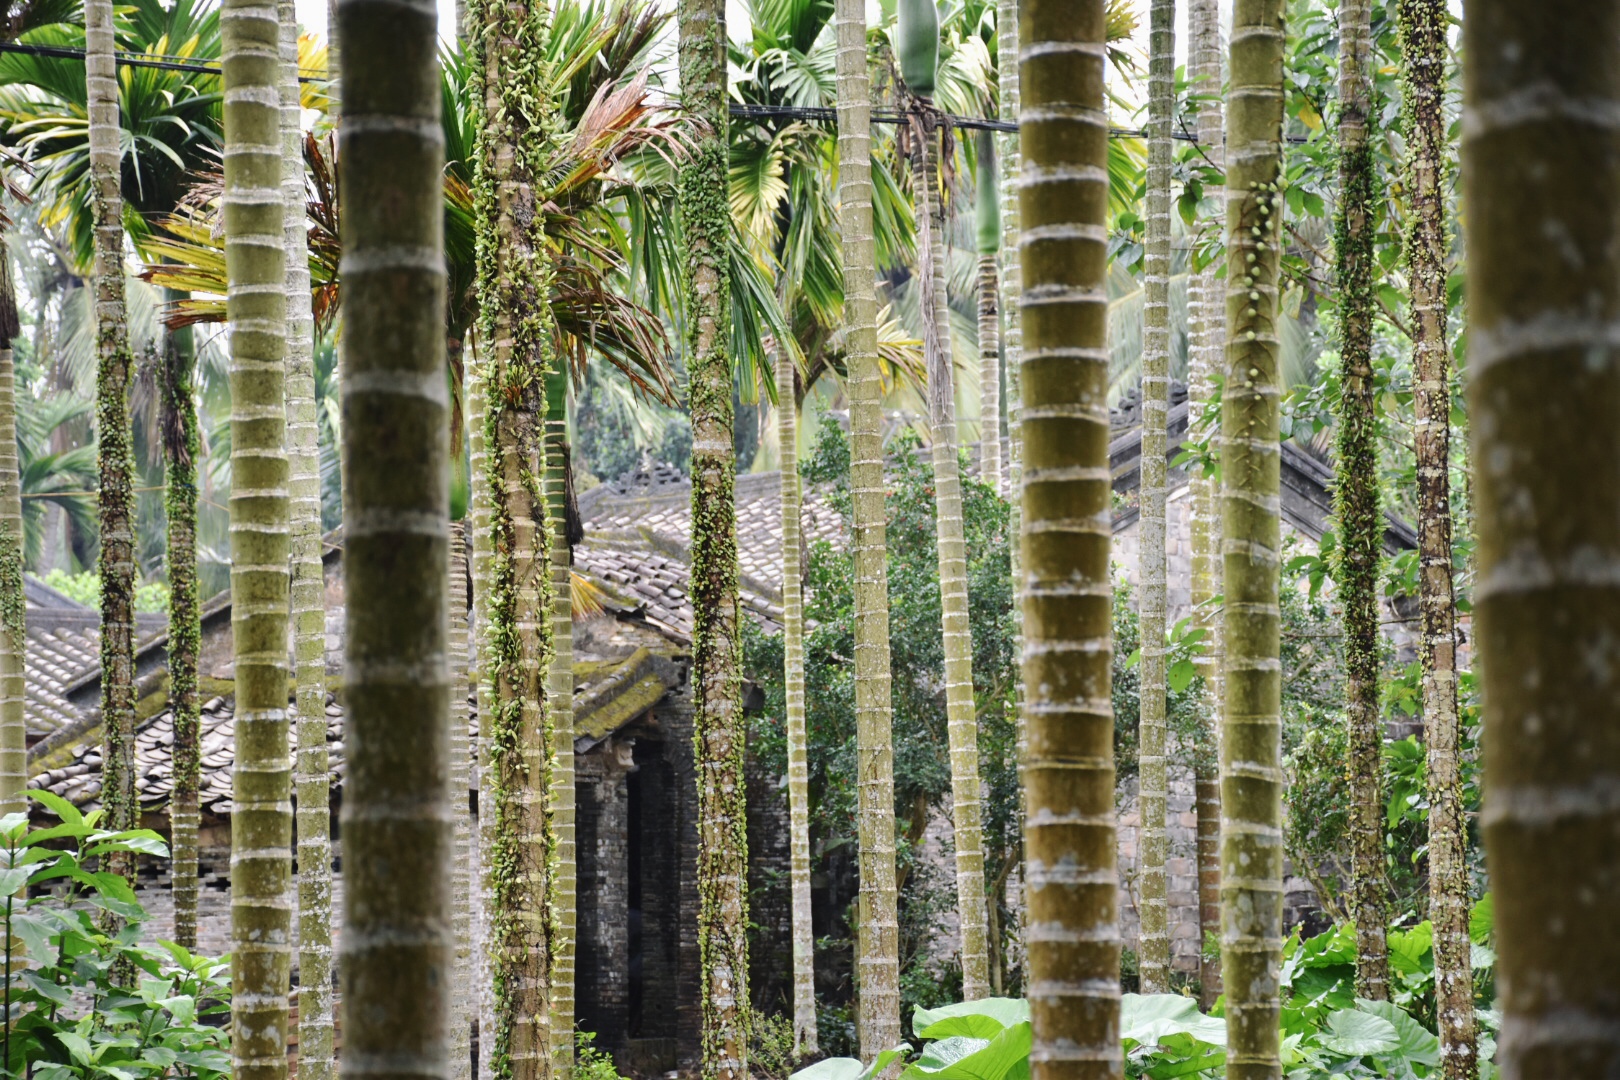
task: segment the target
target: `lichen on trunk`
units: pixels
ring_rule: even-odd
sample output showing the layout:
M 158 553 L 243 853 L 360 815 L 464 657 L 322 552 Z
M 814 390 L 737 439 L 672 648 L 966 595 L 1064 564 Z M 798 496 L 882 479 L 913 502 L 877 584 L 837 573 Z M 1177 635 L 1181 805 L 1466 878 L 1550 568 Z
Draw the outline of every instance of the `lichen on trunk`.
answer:
M 1445 183 L 1449 153 L 1444 100 L 1450 17 L 1445 0 L 1401 0 L 1398 6 L 1403 58 L 1403 94 L 1406 124 L 1403 181 L 1410 212 L 1405 251 L 1410 285 L 1420 578 L 1422 693 L 1427 763 L 1430 917 L 1433 924 L 1437 1015 L 1445 1080 L 1471 1080 L 1477 1070 L 1469 928 L 1469 884 L 1459 756 L 1461 738 L 1456 671 L 1457 645 L 1450 492 L 1450 357 L 1447 336 L 1447 243 Z
M 454 948 L 449 873 L 453 833 L 447 766 L 452 681 L 448 663 L 449 469 L 449 397 L 445 369 L 446 276 L 443 241 L 441 100 L 435 8 L 414 0 L 337 0 L 337 34 L 347 60 L 342 82 L 347 110 L 339 128 L 345 328 L 341 360 L 346 595 L 345 776 L 342 822 L 345 897 L 342 941 L 343 1073 L 352 1080 L 404 1080 L 446 1076 Z
M 226 0 L 221 10 L 225 135 L 224 221 L 229 288 L 232 487 L 230 496 L 232 624 L 236 686 L 231 842 L 232 1050 L 234 1074 L 241 1080 L 285 1080 L 291 940 L 292 797 L 288 731 L 289 477 L 287 453 L 285 239 L 280 95 L 280 26 L 276 6 L 259 0 Z
M 1111 681 L 1111 485 L 1108 464 L 1106 247 L 1108 122 L 1104 95 L 1106 5 L 1102 0 L 1022 0 L 1019 22 L 1023 352 L 1020 359 L 1023 445 L 1020 599 L 1024 609 L 1023 678 L 1029 750 L 1025 761 L 1028 981 L 1033 1037 L 1030 1066 L 1034 1080 L 1098 1080 L 1121 1077 L 1118 892 Z
M 96 438 L 98 462 L 101 711 L 104 734 L 102 799 L 107 827 L 116 830 L 134 828 L 137 818 L 134 766 L 135 687 L 133 646 L 135 557 L 134 544 L 133 439 L 129 409 L 133 359 L 129 339 L 125 293 L 123 202 L 121 187 L 119 95 L 114 56 L 113 0 L 86 0 L 85 27 L 90 196 L 93 230 L 96 343 Z M 133 881 L 135 860 L 126 852 L 106 855 L 104 868 Z M 118 925 L 117 916 L 105 913 L 102 922 L 109 931 Z
M 881 380 L 877 358 L 874 236 L 871 167 L 871 93 L 867 62 L 867 25 L 863 0 L 835 0 L 839 221 L 843 262 L 845 337 L 849 373 L 854 630 L 859 894 L 856 968 L 860 1054 L 869 1060 L 901 1039 L 889 622 Z
M 1464 25 L 1463 196 L 1469 261 L 1469 397 L 1479 542 L 1475 602 L 1478 665 L 1489 712 L 1483 823 L 1494 901 L 1501 1027 L 1496 1061 L 1505 1080 L 1583 1080 L 1620 1071 L 1620 999 L 1614 992 L 1620 945 L 1611 914 L 1620 908 L 1620 875 L 1615 875 L 1615 838 L 1620 828 L 1620 725 L 1613 722 L 1617 678 L 1612 645 L 1620 636 L 1620 431 L 1620 367 L 1614 328 L 1620 319 L 1620 127 L 1620 6 L 1565 0 L 1470 0 Z
M 1341 395 L 1335 419 L 1335 512 L 1340 532 L 1336 569 L 1344 626 L 1346 720 L 1349 751 L 1351 875 L 1349 905 L 1356 932 L 1356 994 L 1372 1000 L 1388 1000 L 1387 891 L 1384 867 L 1384 802 L 1382 792 L 1382 723 L 1379 686 L 1380 646 L 1378 594 L 1383 538 L 1379 486 L 1378 435 L 1372 362 L 1374 245 L 1379 189 L 1368 127 L 1372 117 L 1371 8 L 1370 0 L 1343 0 L 1340 9 L 1338 152 L 1340 195 L 1335 227 Z
M 1234 8 L 1228 95 L 1226 347 L 1221 422 L 1225 677 L 1222 744 L 1222 966 L 1227 1004 L 1229 1080 L 1272 1080 L 1280 1075 L 1279 1001 L 1282 952 L 1282 818 L 1280 623 L 1279 261 L 1282 213 L 1281 153 L 1285 35 L 1283 0 L 1237 0 Z
M 1220 934 L 1220 845 L 1219 714 L 1222 697 L 1221 617 L 1214 603 L 1222 588 L 1218 483 L 1198 469 L 1190 479 L 1191 602 L 1194 626 L 1205 633 L 1196 663 L 1203 682 L 1205 713 L 1193 754 L 1197 824 L 1197 857 L 1200 939 Z M 1187 431 L 1190 440 L 1203 432 L 1206 418 L 1218 410 L 1216 374 L 1220 369 L 1226 333 L 1221 268 L 1214 258 L 1201 270 L 1190 270 L 1188 281 L 1189 337 L 1189 402 Z M 1220 21 L 1217 0 L 1189 0 L 1189 91 L 1196 96 L 1198 153 L 1215 169 L 1224 168 L 1224 131 Z M 1200 1000 L 1204 1009 L 1212 1008 L 1222 989 L 1219 951 L 1201 947 Z M 1205 218 L 1200 228 L 1218 230 L 1225 224 L 1218 215 Z

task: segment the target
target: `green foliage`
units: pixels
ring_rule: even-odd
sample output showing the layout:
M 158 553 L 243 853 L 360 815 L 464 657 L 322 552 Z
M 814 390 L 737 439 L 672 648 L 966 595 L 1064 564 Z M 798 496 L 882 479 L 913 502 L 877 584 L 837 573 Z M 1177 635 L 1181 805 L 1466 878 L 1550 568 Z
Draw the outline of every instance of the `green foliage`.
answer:
M 575 1050 L 574 1075 L 577 1080 L 627 1080 L 618 1071 L 609 1052 L 597 1048 L 594 1044 L 596 1034 L 592 1032 L 578 1031 L 575 1037 Z
M 787 1080 L 801 1057 L 795 1050 L 795 1035 L 791 1019 L 780 1013 L 754 1012 L 749 1020 L 749 1064 L 753 1071 L 773 1080 Z
M 1297 933 L 1285 945 L 1282 988 L 1282 1060 L 1287 1080 L 1348 1080 L 1354 1078 L 1413 1080 L 1439 1076 L 1439 1040 L 1420 1016 L 1433 1011 L 1432 959 L 1425 925 L 1392 937 L 1392 971 L 1401 974 L 1394 1002 L 1375 1002 L 1353 997 L 1354 927 L 1346 925 L 1303 943 Z M 867 1065 L 853 1058 L 829 1058 L 793 1074 L 792 1080 L 866 1080 L 904 1060 L 899 1080 L 1028 1080 L 1031 1025 L 1026 1001 L 994 998 L 912 1012 L 912 1028 L 921 1048 L 902 1044 Z M 1142 995 L 1125 993 L 1120 1000 L 1121 1053 L 1128 1077 L 1161 1080 L 1184 1077 L 1214 1080 L 1225 1073 L 1227 1025 L 1222 1015 L 1224 999 L 1209 1016 L 1199 1012 L 1195 999 L 1174 994 Z M 1485 940 L 1490 934 L 1488 901 L 1475 911 L 1475 972 L 1495 962 Z M 1481 1078 L 1492 1080 L 1496 1012 L 1482 1009 Z
M 43 583 L 79 603 L 94 608 L 100 608 L 100 575 L 93 571 L 71 574 L 59 568 L 54 568 L 40 579 Z M 169 585 L 160 581 L 148 581 L 137 585 L 135 591 L 135 611 L 145 613 L 160 613 L 168 611 Z
M 1130 585 L 1122 578 L 1116 578 L 1112 611 L 1115 643 L 1113 674 L 1116 774 L 1122 778 L 1138 774 L 1140 693 L 1139 677 L 1140 643 L 1139 608 Z M 1207 708 L 1202 677 L 1197 672 L 1195 661 L 1204 651 L 1206 631 L 1192 627 L 1190 619 L 1180 620 L 1167 635 L 1167 722 L 1174 737 L 1183 746 L 1214 761 L 1215 747 L 1200 739 L 1206 720 L 1204 713 Z
M 147 829 L 112 832 L 99 828 L 102 810 L 82 815 L 70 802 L 48 793 L 30 793 L 62 820 L 58 826 L 31 831 L 25 813 L 0 817 L 0 892 L 5 892 L 5 968 L 0 973 L 0 990 L 10 1022 L 0 1042 L 7 1077 L 28 1075 L 36 1080 L 135 1080 L 173 1076 L 212 1080 L 229 1076 L 228 1032 L 219 1025 L 229 1008 L 229 962 L 195 955 L 168 941 L 153 947 L 138 944 L 145 915 L 128 883 L 116 874 L 95 868 L 110 852 L 167 856 L 161 837 Z M 98 926 L 97 912 L 107 912 L 124 921 L 117 935 L 108 935 Z M 132 986 L 117 980 L 118 970 L 135 972 Z

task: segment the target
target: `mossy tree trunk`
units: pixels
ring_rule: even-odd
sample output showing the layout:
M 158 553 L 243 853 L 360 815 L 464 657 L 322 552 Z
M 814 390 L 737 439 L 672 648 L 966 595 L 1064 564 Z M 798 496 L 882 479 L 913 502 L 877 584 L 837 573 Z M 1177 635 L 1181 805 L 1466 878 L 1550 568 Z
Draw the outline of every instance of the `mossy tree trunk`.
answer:
M 311 304 L 304 165 L 297 59 L 298 21 L 292 0 L 280 0 L 282 182 L 285 242 L 287 325 L 286 368 L 287 447 L 291 525 L 290 608 L 294 646 L 297 721 L 295 773 L 299 943 L 298 1034 L 298 1080 L 327 1080 L 335 1074 L 332 981 L 332 885 L 326 703 L 326 614 L 322 548 L 318 428 L 313 357 L 314 325 Z
M 1218 483 L 1198 470 L 1191 479 L 1190 542 L 1192 561 L 1191 596 L 1194 626 L 1206 633 L 1196 663 L 1202 679 L 1207 713 L 1194 754 L 1200 942 L 1220 932 L 1220 798 L 1218 717 L 1222 699 L 1221 617 L 1213 602 L 1222 591 Z M 1189 272 L 1189 438 L 1196 437 L 1203 427 L 1203 418 L 1214 410 L 1225 337 L 1225 320 L 1220 267 L 1214 259 L 1202 269 Z M 1220 17 L 1217 0 L 1189 0 L 1189 91 L 1196 96 L 1198 153 L 1214 168 L 1224 168 L 1224 130 Z M 1201 948 L 1200 993 L 1202 1007 L 1211 1008 L 1222 990 L 1219 951 Z M 1218 218 L 1203 222 L 1201 229 L 1220 229 L 1224 223 Z
M 1000 389 L 1001 379 L 998 304 L 999 295 L 997 254 L 1001 243 L 1000 198 L 994 135 L 988 131 L 979 131 L 976 137 L 976 225 L 978 256 L 978 337 L 980 368 L 980 481 L 999 493 L 1003 490 L 1000 415 Z
M 934 479 L 948 736 L 952 783 L 952 812 L 964 1000 L 975 1000 L 989 996 L 988 939 L 982 832 L 982 794 L 978 765 L 977 712 L 972 683 L 972 632 L 968 617 L 967 580 L 944 242 L 944 225 L 939 188 L 940 132 L 925 114 L 913 153 L 913 183 L 918 223 L 918 286 L 922 299 L 931 451 Z
M 574 1059 L 575 963 L 577 920 L 577 893 L 575 821 L 573 621 L 571 575 L 573 558 L 568 526 L 570 451 L 568 440 L 568 377 L 558 357 L 547 377 L 547 411 L 545 423 L 545 495 L 551 538 L 549 616 L 554 649 L 547 680 L 548 711 L 553 741 L 553 775 L 549 816 L 555 836 L 555 902 L 552 906 L 551 1012 L 554 1074 L 565 1080 L 571 1073 Z
M 681 0 L 679 7 L 679 71 L 685 108 L 706 127 L 680 171 L 679 191 L 686 249 L 684 274 L 687 365 L 693 435 L 691 596 L 694 610 L 693 672 L 699 832 L 699 944 L 701 959 L 702 1069 L 705 1080 L 740 1080 L 747 1075 L 747 862 L 744 763 L 746 730 L 740 700 L 740 637 L 734 491 L 733 410 L 727 345 L 730 292 L 726 251 L 731 222 L 726 196 L 728 168 L 725 6 L 723 0 Z
M 292 797 L 288 731 L 289 479 L 285 364 L 287 340 L 285 237 L 280 93 L 282 68 L 278 11 L 261 0 L 227 0 L 221 11 L 225 134 L 224 216 L 229 289 L 232 489 L 230 493 L 232 622 L 236 684 L 232 854 L 232 1049 L 234 1073 L 241 1080 L 282 1080 L 286 1077 L 291 936 Z M 352 696 L 357 658 L 351 640 L 349 684 Z M 351 697 L 351 741 L 356 721 Z
M 24 812 L 28 806 L 24 792 L 27 780 L 25 701 L 26 615 L 23 574 L 23 525 L 16 429 L 15 369 L 12 343 L 20 330 L 10 258 L 4 236 L 0 233 L 0 814 Z
M 1615 327 L 1620 318 L 1620 127 L 1620 7 L 1561 0 L 1533 5 L 1509 0 L 1472 0 L 1464 24 L 1464 170 L 1471 325 L 1468 356 L 1478 532 L 1477 639 L 1490 727 L 1485 744 L 1485 843 L 1492 874 L 1502 1022 L 1496 1062 L 1507 1080 L 1577 1080 L 1620 1071 L 1620 999 L 1614 992 L 1620 945 L 1611 914 L 1620 907 L 1615 840 L 1620 828 L 1620 725 L 1613 722 L 1617 678 L 1612 643 L 1620 637 L 1620 429 L 1612 422 L 1620 399 Z
M 1118 895 L 1111 681 L 1111 486 L 1108 464 L 1106 243 L 1108 121 L 1105 102 L 1105 3 L 1101 0 L 1022 0 L 1019 30 L 1023 320 L 1022 411 L 1023 676 L 1029 745 L 1026 761 L 1029 997 L 1034 1038 L 1031 1060 L 1033 1080 L 1088 1080 L 1120 1077 Z
M 546 821 L 556 763 L 545 679 L 552 656 L 550 540 L 543 489 L 545 382 L 551 334 L 549 303 L 550 270 L 545 253 L 542 218 L 534 190 L 537 158 L 549 136 L 537 69 L 549 28 L 543 4 L 478 3 L 483 90 L 477 199 L 482 320 L 480 339 L 487 344 L 485 444 L 492 555 L 488 570 L 488 645 L 483 658 L 490 699 L 489 713 L 480 713 L 481 734 L 487 725 L 492 849 L 485 870 L 491 877 L 490 954 L 493 967 L 494 1029 L 480 1044 L 499 1080 L 533 1080 L 551 1075 L 551 1000 L 555 838 Z
M 490 537 L 491 506 L 490 485 L 491 479 L 486 438 L 488 412 L 485 375 L 488 362 L 469 349 L 470 362 L 467 366 L 467 428 L 469 444 L 469 483 L 471 611 L 472 629 L 469 650 L 470 679 L 474 689 L 480 735 L 469 756 L 477 787 L 477 833 L 472 839 L 472 865 L 475 873 L 470 883 L 474 977 L 477 986 L 468 1004 L 475 1009 L 479 1048 L 477 1074 L 479 1080 L 493 1080 L 492 1042 L 496 1028 L 492 951 L 494 897 L 493 878 L 488 870 L 493 856 L 495 822 L 490 729 L 484 719 L 492 714 L 493 692 L 488 678 L 489 622 L 489 586 L 494 555 Z
M 1279 1036 L 1283 858 L 1280 696 L 1280 495 L 1278 284 L 1282 204 L 1280 184 L 1283 102 L 1284 6 L 1282 0 L 1237 0 L 1233 13 L 1227 143 L 1227 341 L 1222 404 L 1222 527 L 1225 670 L 1222 749 L 1222 960 L 1228 1019 L 1228 1078 L 1254 1080 L 1280 1077 Z
M 1171 141 L 1175 101 L 1174 0 L 1153 0 L 1150 13 L 1149 102 L 1144 328 L 1141 395 L 1142 409 L 1141 456 L 1140 606 L 1139 817 L 1140 903 L 1139 968 L 1142 993 L 1168 993 L 1170 960 L 1166 868 L 1169 847 L 1166 826 L 1167 775 L 1166 590 L 1167 417 L 1169 397 L 1169 337 L 1170 213 L 1173 159 Z
M 1023 610 L 1021 602 L 1021 544 L 1016 542 L 1021 530 L 1021 488 L 1022 446 L 1020 422 L 1020 372 L 1022 333 L 1021 301 L 1020 217 L 1017 181 L 1021 165 L 1019 138 L 1015 131 L 998 135 L 1000 220 L 1001 228 L 998 307 L 1000 311 L 1007 387 L 1006 402 L 1008 437 L 1005 490 L 1009 503 L 1010 566 L 1014 600 L 1012 612 L 1015 655 L 1021 656 L 1023 644 Z M 1016 125 L 1019 113 L 1018 0 L 999 0 L 997 10 L 999 119 Z M 1012 702 L 1015 718 L 1017 763 L 1020 773 L 1020 821 L 1024 807 L 1022 773 L 1027 747 L 1023 683 L 1021 679 L 1014 680 Z M 1020 921 L 1017 952 L 1024 960 L 1023 982 L 1027 987 L 1027 903 L 1019 903 Z M 1019 883 L 1027 883 L 1023 845 L 1019 848 Z
M 476 857 L 469 803 L 471 782 L 469 724 L 469 569 L 466 519 L 450 522 L 450 554 L 447 602 L 450 681 L 448 763 L 448 777 L 453 836 L 451 885 L 454 952 L 448 1023 L 450 1080 L 471 1080 L 471 1026 L 476 1016 L 477 1000 L 471 930 L 473 874 Z
M 1461 736 L 1457 694 L 1455 605 L 1450 494 L 1450 359 L 1447 338 L 1447 245 L 1445 180 L 1449 153 L 1444 101 L 1449 14 L 1444 0 L 1402 0 L 1399 5 L 1406 140 L 1403 176 L 1411 214 L 1406 243 L 1411 308 L 1420 573 L 1421 644 L 1429 819 L 1430 916 L 1433 923 L 1437 1014 L 1445 1080 L 1471 1080 L 1477 1071 L 1469 929 L 1469 885 L 1459 757 Z
M 448 776 L 449 698 L 453 690 L 448 664 L 448 395 L 445 374 L 446 275 L 443 255 L 441 102 L 435 8 L 393 0 L 338 0 L 337 31 L 348 61 L 343 76 L 346 112 L 339 130 L 342 175 L 345 329 L 342 359 L 347 667 L 345 682 L 347 771 L 342 819 L 346 887 L 342 947 L 344 1075 L 394 1080 L 445 1075 L 454 952 L 449 874 L 453 835 Z
M 858 1027 L 861 1056 L 869 1060 L 901 1039 L 890 655 L 881 379 L 877 359 L 875 259 L 871 169 L 871 90 L 867 64 L 867 24 L 863 0 L 835 0 L 839 174 L 839 223 L 843 261 L 845 340 L 849 376 L 854 584 L 855 686 L 859 889 L 857 957 Z
M 165 506 L 167 519 L 166 556 L 169 583 L 168 636 L 169 696 L 174 736 L 172 752 L 173 786 L 170 800 L 172 889 L 174 902 L 173 939 L 185 948 L 196 949 L 199 888 L 198 851 L 200 765 L 198 667 L 200 648 L 200 611 L 197 577 L 198 464 L 201 450 L 195 392 L 195 350 L 193 332 L 190 327 L 170 331 L 162 359 L 161 380 L 162 427 L 166 470 Z
M 1374 244 L 1379 188 L 1368 127 L 1372 115 L 1370 58 L 1371 0 L 1344 0 L 1340 6 L 1338 151 L 1340 192 L 1336 231 L 1341 397 L 1335 420 L 1336 464 L 1335 511 L 1340 531 L 1337 576 L 1344 626 L 1346 717 L 1349 750 L 1351 871 L 1349 904 L 1357 933 L 1356 994 L 1374 1000 L 1388 1000 L 1387 891 L 1384 864 L 1384 807 L 1381 778 L 1383 737 L 1379 687 L 1380 647 L 1378 597 L 1383 535 L 1380 509 L 1378 431 L 1372 365 Z
M 788 349 L 777 349 L 775 369 L 781 486 L 780 504 L 782 536 L 785 716 L 790 822 L 790 866 L 794 1046 L 807 1055 L 817 1053 L 816 1009 L 814 983 L 814 940 L 811 916 L 811 873 L 808 750 L 805 709 L 804 634 L 800 484 L 797 461 L 798 405 L 794 362 Z
M 98 450 L 101 704 L 104 733 L 103 794 L 107 828 L 117 830 L 133 828 L 137 818 L 133 753 L 135 701 L 133 647 L 135 556 L 132 434 L 129 407 L 132 355 L 128 339 L 122 217 L 119 93 L 116 72 L 112 0 L 87 0 L 85 5 L 86 63 L 90 186 L 93 217 L 97 369 L 96 433 Z M 128 853 L 107 855 L 106 868 L 133 881 L 134 861 Z

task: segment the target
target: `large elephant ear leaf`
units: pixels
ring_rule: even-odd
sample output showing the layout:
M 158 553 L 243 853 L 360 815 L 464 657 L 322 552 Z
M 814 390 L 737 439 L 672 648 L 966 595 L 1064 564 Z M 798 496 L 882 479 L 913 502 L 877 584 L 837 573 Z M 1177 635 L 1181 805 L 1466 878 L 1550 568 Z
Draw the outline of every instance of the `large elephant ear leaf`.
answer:
M 1386 1020 L 1395 1028 L 1399 1041 L 1397 1052 L 1410 1063 L 1434 1067 L 1440 1064 L 1440 1045 L 1438 1037 L 1430 1032 L 1404 1010 L 1391 1002 L 1357 999 L 1357 1005 L 1360 1010 Z
M 857 1058 L 837 1057 L 824 1059 L 791 1074 L 789 1080 L 858 1080 L 866 1072 L 866 1066 Z
M 1021 1021 L 1006 1028 L 993 1039 L 985 1040 L 962 1036 L 954 1036 L 930 1044 L 916 1062 L 906 1069 L 901 1080 L 1028 1080 L 1032 1033 L 1029 1021 Z
M 1397 1049 L 1401 1041 L 1396 1028 L 1390 1021 L 1360 1009 L 1333 1012 L 1328 1021 L 1328 1031 L 1319 1037 L 1320 1044 L 1327 1049 L 1342 1055 L 1352 1057 L 1386 1054 Z
M 919 1038 L 938 1039 L 959 1036 L 989 1040 L 1005 1029 L 1030 1018 L 1029 1006 L 1023 999 L 987 998 L 979 1000 L 952 1004 L 933 1009 L 916 1008 L 913 1015 L 913 1030 Z

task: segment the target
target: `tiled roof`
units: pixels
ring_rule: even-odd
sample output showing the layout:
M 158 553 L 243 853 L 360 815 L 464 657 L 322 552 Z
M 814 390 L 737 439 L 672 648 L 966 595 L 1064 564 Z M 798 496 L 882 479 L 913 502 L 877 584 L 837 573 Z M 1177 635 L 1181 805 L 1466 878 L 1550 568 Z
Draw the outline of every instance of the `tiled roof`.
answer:
M 588 543 L 596 537 L 655 550 L 683 564 L 688 560 L 691 530 L 691 483 L 667 465 L 650 465 L 587 492 L 578 500 Z M 735 487 L 739 566 L 744 590 L 773 598 L 779 605 L 781 582 L 781 544 L 780 473 L 763 473 L 738 476 Z M 839 517 L 816 489 L 805 486 L 800 525 L 806 542 L 835 538 L 841 529 Z
M 231 812 L 232 774 L 234 758 L 234 718 L 231 700 L 217 697 L 203 705 L 200 718 L 201 781 L 199 787 L 199 806 L 203 812 L 222 816 Z M 135 760 L 137 796 L 144 811 L 165 807 L 173 788 L 172 756 L 173 712 L 167 710 L 143 724 L 136 733 Z M 100 805 L 102 748 L 98 741 L 81 745 L 68 765 L 33 776 L 28 785 L 30 789 L 46 789 L 88 809 Z M 327 704 L 327 741 L 334 787 L 340 786 L 344 768 L 342 745 L 342 710 L 330 695 Z M 296 742 L 296 727 L 289 725 L 289 744 Z
M 631 540 L 597 540 L 588 532 L 585 540 L 574 552 L 576 571 L 594 580 L 608 592 L 619 612 L 643 619 L 677 644 L 690 645 L 692 637 L 692 610 L 687 591 L 690 576 L 688 563 Z M 741 581 L 741 598 L 744 610 L 769 632 L 780 632 L 783 615 L 779 589 L 764 592 L 751 577 Z

